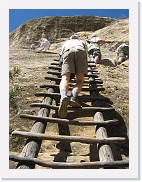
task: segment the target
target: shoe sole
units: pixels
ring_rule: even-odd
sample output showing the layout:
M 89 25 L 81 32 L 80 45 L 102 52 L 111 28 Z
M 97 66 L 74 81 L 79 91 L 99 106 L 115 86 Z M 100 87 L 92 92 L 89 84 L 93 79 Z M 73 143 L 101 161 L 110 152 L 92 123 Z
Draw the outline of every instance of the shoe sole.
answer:
M 62 118 L 66 118 L 67 114 L 67 108 L 69 104 L 69 98 L 65 97 L 67 98 L 63 98 L 62 102 L 59 107 L 58 114 L 59 117 Z

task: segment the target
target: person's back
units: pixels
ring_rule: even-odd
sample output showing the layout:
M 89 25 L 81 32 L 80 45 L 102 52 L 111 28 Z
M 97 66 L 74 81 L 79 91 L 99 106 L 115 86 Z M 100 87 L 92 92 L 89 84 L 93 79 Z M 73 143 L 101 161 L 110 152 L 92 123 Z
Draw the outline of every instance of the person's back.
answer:
M 45 38 L 41 38 L 40 46 L 45 52 L 48 48 L 49 50 L 50 44 L 50 42 Z
M 88 42 L 87 46 L 88 48 L 88 52 L 92 49 L 100 49 L 100 46 L 99 41 L 102 40 L 98 37 L 94 35 Z
M 86 70 L 87 62 L 85 61 L 83 61 L 87 59 L 87 47 L 85 43 L 77 38 L 73 37 L 73 39 L 71 36 L 70 40 L 65 41 L 61 48 L 60 55 L 62 55 L 64 65 L 63 63 L 62 68 L 62 75 L 63 75 L 68 72 L 69 72 L 73 75 L 77 74 L 78 73 L 82 72 L 86 74 Z M 83 67 L 83 63 L 85 64 Z
M 88 50 L 88 54 L 91 50 L 94 50 L 97 49 L 95 50 L 99 49 L 100 51 L 100 47 L 98 43 L 93 42 L 89 42 L 87 45 Z
M 72 39 L 65 41 L 65 42 L 62 47 L 60 53 L 60 55 L 67 51 L 68 49 L 77 48 L 75 49 L 79 48 L 81 50 L 86 50 L 86 46 L 84 42 L 78 39 Z

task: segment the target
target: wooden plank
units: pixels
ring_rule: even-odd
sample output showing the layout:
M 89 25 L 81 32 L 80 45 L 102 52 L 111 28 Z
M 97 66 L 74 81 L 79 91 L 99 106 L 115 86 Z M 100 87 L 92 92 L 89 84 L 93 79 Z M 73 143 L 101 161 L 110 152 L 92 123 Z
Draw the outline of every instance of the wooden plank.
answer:
M 75 80 L 74 82 L 69 82 L 70 87 L 71 86 L 75 86 L 76 84 Z M 89 83 L 83 83 L 83 86 L 89 86 Z M 102 86 L 102 82 L 101 84 L 97 84 L 98 86 Z M 42 88 L 42 86 L 39 87 Z
M 59 66 L 59 63 L 53 62 L 52 61 L 51 65 L 55 65 Z M 88 62 L 88 63 L 92 63 L 93 65 L 93 67 L 97 67 L 96 66 L 93 62 L 89 61 Z
M 51 69 L 56 69 L 56 66 L 52 66 L 52 65 L 47 68 Z M 99 72 L 96 70 L 90 70 L 90 69 L 87 71 L 94 72 Z M 96 67 L 96 65 L 93 66 Z M 90 63 L 92 63 L 91 61 Z M 58 61 L 59 61 L 59 60 L 58 59 Z M 88 62 L 89 64 L 89 61 Z M 58 68 L 57 69 L 58 71 Z
M 61 72 L 57 71 L 59 72 L 55 71 L 50 71 L 50 70 L 46 72 L 49 74 L 54 74 L 60 76 L 61 76 Z M 92 73 L 86 76 L 88 77 L 97 75 L 96 76 L 100 75 L 98 74 L 100 73 L 93 73 L 95 74 Z
M 93 83 L 91 82 L 96 83 L 101 83 L 99 84 L 103 83 L 103 81 L 99 79 L 95 79 L 91 78 L 88 80 L 84 80 L 84 83 Z M 61 81 L 61 78 L 51 76 L 48 76 L 44 77 L 45 79 L 50 80 L 57 81 Z M 76 82 L 76 80 L 75 79 L 71 79 L 70 82 Z
M 94 73 L 98 73 L 98 71 L 94 69 L 90 70 L 92 69 L 90 68 L 89 67 L 88 72 Z
M 52 67 L 55 67 L 61 68 L 61 66 L 57 63 L 51 63 L 51 65 L 56 65 Z M 95 64 L 88 64 L 88 67 L 93 68 L 97 67 L 96 66 Z
M 55 62 L 59 62 L 59 59 L 54 59 Z M 88 63 L 94 63 L 92 61 L 88 61 Z
M 87 111 L 97 111 L 95 112 L 100 111 L 108 111 L 112 110 L 110 111 L 116 110 L 114 108 L 110 107 L 83 107 L 79 108 L 73 107 L 68 107 L 69 110 L 77 110 L 80 111 L 80 110 L 84 111 L 82 110 Z M 32 107 L 36 107 L 47 108 L 55 110 L 58 110 L 59 108 L 59 106 L 52 105 L 48 104 L 40 103 L 33 103 L 29 105 Z
M 53 74 L 60 76 L 61 78 L 61 72 L 57 71 L 59 72 L 55 71 L 49 71 L 51 70 L 47 71 L 48 74 L 52 74 L 55 75 Z
M 112 120 L 100 121 L 102 122 L 98 121 L 83 121 L 73 120 L 63 119 L 57 118 L 43 117 L 35 116 L 26 114 L 22 114 L 21 113 L 20 118 L 34 120 L 38 121 L 37 120 L 46 122 L 57 123 L 65 124 L 76 125 L 88 126 L 101 125 L 101 126 L 104 125 L 118 124 L 118 120 L 116 119 Z
M 95 88 L 91 88 L 85 87 L 83 85 L 81 92 L 84 91 L 103 91 L 106 89 L 102 87 Z M 46 87 L 51 88 L 55 88 L 59 89 L 59 85 L 57 84 L 46 84 Z M 70 83 L 69 86 L 69 90 L 72 90 L 73 89 L 73 85 L 72 87 Z
M 61 67 L 59 66 L 50 66 L 47 68 L 57 70 L 61 70 Z M 95 66 L 93 65 L 88 65 L 89 68 L 95 68 Z M 94 69 L 93 71 L 95 71 Z M 88 69 L 88 71 L 89 71 L 89 70 Z
M 55 62 L 59 62 L 59 59 L 54 59 Z M 88 63 L 94 63 L 92 61 L 88 61 Z
M 93 83 L 98 84 L 103 84 L 103 81 L 99 79 L 96 80 L 92 79 L 90 80 L 84 80 L 83 85 L 84 83 L 89 84 Z M 71 83 L 76 83 L 76 80 L 71 79 L 70 82 Z M 56 81 L 62 81 L 59 79 L 53 79 Z M 50 79 L 48 79 L 47 77 L 47 80 L 54 80 L 49 78 Z
M 98 97 L 92 97 L 89 95 L 82 95 L 80 96 L 79 97 L 78 95 L 77 100 L 82 100 L 86 102 L 89 102 L 90 100 L 90 102 L 94 100 L 103 100 L 109 102 L 110 100 L 111 99 L 102 96 Z M 39 92 L 35 93 L 35 96 L 39 97 L 43 96 L 41 97 L 49 97 L 47 96 L 54 98 L 60 98 L 61 95 L 58 93 L 52 93 L 42 92 Z M 43 88 L 47 88 L 48 87 L 48 83 L 47 85 L 42 85 L 41 87 Z
M 125 142 L 126 139 L 123 137 L 117 137 L 101 138 L 92 138 L 84 137 L 70 136 L 66 136 L 62 135 L 64 136 L 58 135 L 56 136 L 48 135 L 40 133 L 29 132 L 19 131 L 14 131 L 13 130 L 12 135 L 15 136 L 26 138 L 41 140 L 50 140 L 59 141 L 74 142 L 78 142 L 90 144 L 99 143 L 104 143 L 102 144 L 111 143 L 121 143 Z
M 54 62 L 52 62 L 51 65 L 55 65 L 60 66 L 59 63 L 58 61 L 58 63 Z
M 61 76 L 60 72 L 55 72 L 49 71 L 47 72 L 48 74 L 57 75 L 61 78 Z M 94 74 L 90 75 L 86 75 L 85 78 L 91 77 L 96 78 L 98 78 L 98 75 Z
M 38 97 L 43 96 L 44 97 L 48 97 L 48 96 L 52 98 L 60 98 L 61 97 L 60 93 L 54 93 L 40 92 L 36 92 L 38 93 L 33 94 Z M 46 84 L 44 85 L 39 86 L 42 88 L 47 88 L 48 87 L 48 83 L 47 85 Z
M 74 163 L 56 162 L 48 162 L 35 158 L 24 157 L 12 155 L 11 156 L 10 154 L 9 159 L 16 162 L 27 163 L 33 163 L 34 165 L 38 165 L 43 167 L 54 168 L 54 169 L 57 168 L 76 169 L 74 168 L 79 169 L 83 169 L 87 168 L 85 169 L 96 167 L 94 168 L 99 167 L 127 167 L 129 166 L 129 162 L 128 160 L 118 161 L 110 161 L 112 162 L 105 161 L 99 162 L 101 161 L 91 162 Z

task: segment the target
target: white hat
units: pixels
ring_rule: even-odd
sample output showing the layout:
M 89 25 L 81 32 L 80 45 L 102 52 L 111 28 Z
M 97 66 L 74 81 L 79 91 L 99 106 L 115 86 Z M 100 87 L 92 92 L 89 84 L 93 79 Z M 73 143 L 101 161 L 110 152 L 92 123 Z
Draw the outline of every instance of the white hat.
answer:
M 96 34 L 94 32 L 91 37 L 96 37 Z
M 69 38 L 72 39 L 78 39 L 78 36 L 75 34 L 74 34 Z

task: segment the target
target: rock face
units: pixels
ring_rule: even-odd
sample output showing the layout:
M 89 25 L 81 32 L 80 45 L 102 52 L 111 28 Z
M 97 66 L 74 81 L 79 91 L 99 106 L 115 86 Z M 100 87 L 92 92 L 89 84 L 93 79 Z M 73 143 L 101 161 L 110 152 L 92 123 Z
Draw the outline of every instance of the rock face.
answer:
M 46 37 L 53 42 L 56 40 L 60 38 L 66 38 L 70 36 L 71 34 L 82 31 L 95 31 L 103 28 L 115 22 L 117 20 L 110 18 L 101 17 L 93 16 L 77 16 L 61 17 L 55 16 L 57 17 L 47 17 L 36 19 L 32 19 L 26 22 L 19 27 L 14 31 L 10 33 L 10 46 L 15 47 L 19 46 L 21 47 L 26 46 L 33 42 L 38 42 L 39 40 L 42 36 Z

